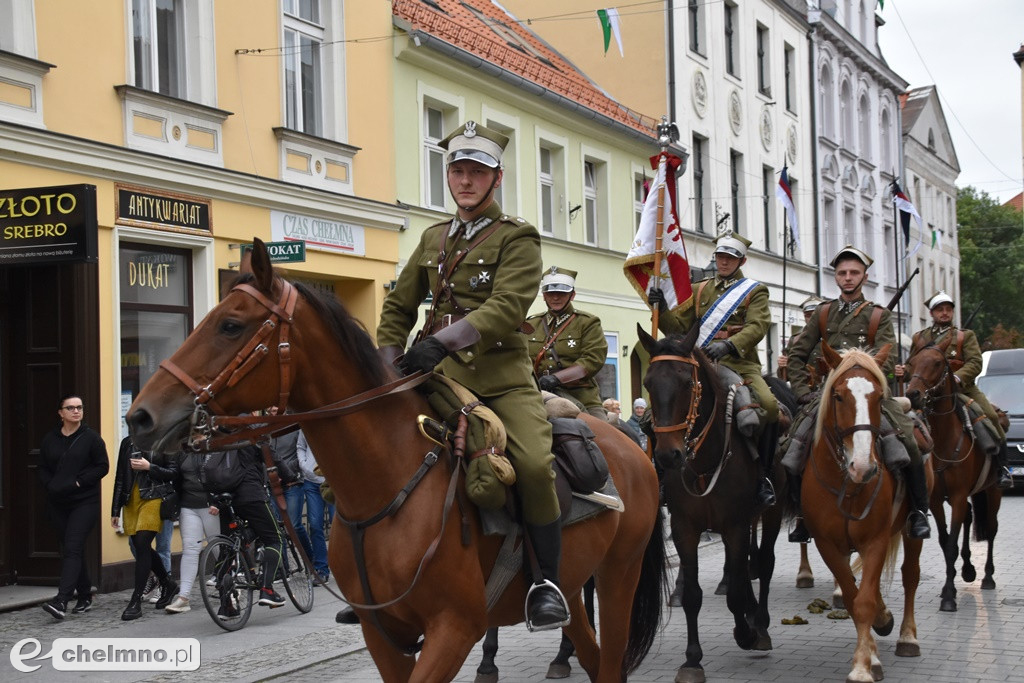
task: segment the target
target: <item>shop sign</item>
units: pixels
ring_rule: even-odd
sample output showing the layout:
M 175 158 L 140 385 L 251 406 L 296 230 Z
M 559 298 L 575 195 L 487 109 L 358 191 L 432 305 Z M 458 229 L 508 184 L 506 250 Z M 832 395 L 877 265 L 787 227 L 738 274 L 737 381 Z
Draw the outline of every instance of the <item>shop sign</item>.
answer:
M 365 256 L 365 237 L 363 227 L 332 220 L 279 211 L 271 211 L 271 236 L 276 241 L 305 241 L 308 248 L 360 256 Z
M 271 263 L 284 263 L 305 262 L 306 258 L 304 241 L 284 241 L 280 242 L 265 242 Z M 252 243 L 242 244 L 242 254 L 252 249 Z
M 169 230 L 208 234 L 212 232 L 211 219 L 211 201 L 205 198 L 144 188 L 122 185 L 116 185 L 116 224 L 148 228 L 156 227 Z
M 8 190 L 0 190 L 0 266 L 68 262 L 98 262 L 96 186 L 84 184 Z

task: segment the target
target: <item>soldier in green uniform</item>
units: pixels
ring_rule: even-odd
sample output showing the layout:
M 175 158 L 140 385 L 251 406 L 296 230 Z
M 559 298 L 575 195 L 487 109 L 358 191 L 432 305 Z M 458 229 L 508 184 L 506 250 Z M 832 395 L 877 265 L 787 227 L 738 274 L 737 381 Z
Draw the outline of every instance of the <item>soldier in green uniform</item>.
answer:
M 775 493 L 768 478 L 778 441 L 778 403 L 762 376 L 763 369 L 756 346 L 770 329 L 769 290 L 764 284 L 744 277 L 740 268 L 746 261 L 746 252 L 751 243 L 748 239 L 730 232 L 717 237 L 714 255 L 717 270 L 714 277 L 695 283 L 693 299 L 667 312 L 663 291 L 653 287 L 648 294 L 648 302 L 663 310 L 659 317 L 659 329 L 666 334 L 683 334 L 699 321 L 701 330 L 697 343 L 712 360 L 720 362 L 740 375 L 749 386 L 759 407 L 757 411 L 761 429 L 758 447 L 762 477 L 757 495 L 760 503 L 772 506 L 775 502 Z
M 976 384 L 976 379 L 982 368 L 982 354 L 976 334 L 972 330 L 961 329 L 953 325 L 954 305 L 953 297 L 941 290 L 926 302 L 934 324 L 914 334 L 912 347 L 915 351 L 929 344 L 938 344 L 953 334 L 953 338 L 945 352 L 959 391 L 976 402 L 994 427 L 1002 445 L 997 456 L 999 471 L 998 487 L 1011 488 L 1013 483 L 1006 463 L 1007 459 L 1005 434 L 999 424 L 997 414 L 985 395 Z M 895 376 L 900 380 L 904 375 L 904 367 L 898 364 L 895 368 Z
M 896 345 L 890 310 L 863 299 L 863 285 L 868 280 L 867 270 L 874 261 L 867 254 L 848 244 L 839 251 L 831 262 L 840 292 L 839 298 L 819 305 L 791 350 L 788 363 L 791 386 L 799 401 L 816 408 L 820 396 L 808 384 L 808 361 L 823 338 L 833 348 L 839 351 L 855 348 L 866 348 L 876 351 L 887 344 Z M 913 424 L 892 397 L 881 400 L 882 413 L 897 432 L 897 436 L 910 455 L 910 463 L 904 470 L 913 509 L 908 518 L 909 534 L 915 538 L 928 538 L 930 534 L 928 519 L 928 496 L 921 454 L 913 435 Z M 802 519 L 798 518 L 795 527 L 788 537 L 791 542 L 808 542 L 809 535 Z M 894 360 L 891 353 L 881 371 L 887 375 L 893 369 Z M 796 477 L 791 488 L 799 504 L 800 478 Z M 802 419 L 809 419 L 802 410 Z
M 777 376 L 782 379 L 788 379 L 788 359 L 790 351 L 805 327 L 803 326 L 792 326 L 792 333 L 783 353 L 778 357 L 778 365 Z M 815 388 L 820 379 L 816 367 L 817 358 L 820 354 L 820 346 L 816 346 L 812 356 L 807 363 L 809 374 L 808 380 L 811 387 Z M 801 303 L 801 308 L 805 325 L 817 307 L 823 301 L 819 297 L 811 295 Z
M 595 376 L 604 366 L 607 358 L 607 344 L 599 318 L 593 315 L 574 308 L 576 272 L 552 266 L 541 279 L 541 291 L 548 310 L 527 319 L 527 325 L 533 328 L 528 340 L 529 354 L 533 363 L 533 371 L 542 390 L 564 395 L 582 404 L 587 412 L 604 421 L 606 417 Z
M 505 215 L 493 196 L 502 179 L 501 159 L 509 138 L 470 120 L 439 143 L 447 150 L 446 169 L 448 187 L 458 209 L 454 217 L 427 228 L 384 302 L 377 337 L 382 357 L 396 361 L 404 371 L 440 372 L 469 388 L 501 418 L 507 429 L 507 454 L 515 467 L 526 529 L 536 554 L 543 579 L 532 587 L 527 600 L 527 624 L 535 629 L 556 628 L 569 623 L 566 602 L 558 587 L 560 550 L 559 506 L 555 491 L 551 449 L 551 430 L 539 391 L 534 382 L 526 339 L 520 328 L 536 295 L 542 268 L 540 237 L 536 228 L 523 219 Z M 417 318 L 419 305 L 432 292 L 433 302 L 414 344 L 399 358 Z

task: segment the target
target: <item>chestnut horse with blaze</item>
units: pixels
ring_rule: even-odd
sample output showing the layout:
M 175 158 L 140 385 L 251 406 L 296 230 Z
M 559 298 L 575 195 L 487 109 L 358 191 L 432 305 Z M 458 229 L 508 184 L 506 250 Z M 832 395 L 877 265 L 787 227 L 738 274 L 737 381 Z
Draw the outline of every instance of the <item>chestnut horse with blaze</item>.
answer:
M 881 428 L 881 402 L 888 390 L 881 368 L 891 348 L 888 344 L 874 357 L 856 348 L 840 355 L 823 340 L 822 356 L 831 370 L 823 386 L 811 456 L 802 479 L 802 505 L 805 521 L 819 552 L 841 587 L 843 600 L 856 625 L 857 643 L 847 683 L 867 683 L 883 679 L 882 665 L 871 629 L 884 636 L 891 632 L 895 620 L 881 597 L 880 584 L 883 569 L 895 566 L 901 534 L 904 550 L 902 577 L 904 592 L 904 613 L 895 654 L 899 656 L 920 656 L 913 605 L 920 577 L 919 560 L 923 542 L 902 532 L 910 508 L 907 495 L 896 501 L 897 483 L 882 462 L 876 444 Z M 858 553 L 863 567 L 859 587 L 850 566 L 851 549 Z M 931 467 L 925 468 L 929 491 L 933 481 Z
M 420 432 L 417 417 L 434 415 L 422 394 L 407 390 L 417 378 L 400 378 L 379 359 L 369 336 L 336 300 L 283 280 L 274 273 L 264 243 L 256 239 L 250 269 L 143 388 L 126 416 L 134 441 L 142 450 L 178 451 L 183 441 L 223 447 L 217 428 L 241 427 L 234 440 L 252 439 L 299 422 L 336 497 L 337 513 L 331 531 L 329 564 L 340 586 L 359 614 L 366 643 L 383 681 L 448 681 L 456 676 L 470 651 L 488 627 L 522 623 L 527 581 L 515 577 L 489 611 L 484 588 L 503 538 L 483 535 L 477 514 L 461 500 L 462 466 Z M 652 645 L 660 619 L 664 550 L 657 477 L 650 461 L 636 445 L 610 425 L 584 415 L 605 457 L 626 510 L 605 512 L 564 529 L 561 586 L 570 604 L 572 622 L 565 630 L 574 643 L 580 663 L 593 681 L 619 682 L 640 663 Z M 585 614 L 579 588 L 594 575 L 601 609 L 599 648 Z M 238 414 L 275 405 L 294 414 L 258 418 L 265 428 Z
M 916 408 L 922 409 L 935 443 L 932 465 L 936 478 L 936 485 L 930 496 L 930 508 L 935 518 L 939 541 L 946 563 L 946 579 L 940 594 L 940 611 L 957 611 L 956 560 L 959 552 L 963 561 L 961 574 L 964 581 L 971 584 L 978 574 L 971 560 L 969 533 L 973 502 L 974 527 L 977 540 L 987 542 L 987 556 L 981 589 L 994 590 L 994 540 L 998 530 L 997 514 L 1001 505 L 1002 492 L 997 485 L 997 466 L 983 453 L 972 435 L 967 432 L 963 424 L 962 403 L 957 397 L 958 387 L 946 354 L 954 335 L 949 335 L 938 345 L 929 345 L 916 349 L 906 365 L 905 371 L 910 378 L 906 394 Z M 950 503 L 950 517 L 947 529 L 944 501 Z M 964 537 L 959 548 L 961 530 Z M 980 424 L 973 429 L 985 429 Z

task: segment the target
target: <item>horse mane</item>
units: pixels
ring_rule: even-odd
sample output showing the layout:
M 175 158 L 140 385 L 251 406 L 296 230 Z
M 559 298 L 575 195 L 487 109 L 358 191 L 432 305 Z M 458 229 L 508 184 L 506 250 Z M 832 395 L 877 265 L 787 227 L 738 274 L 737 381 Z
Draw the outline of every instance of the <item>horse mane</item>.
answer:
M 390 379 L 389 373 L 376 351 L 376 347 L 362 322 L 353 317 L 338 299 L 311 288 L 299 282 L 291 282 L 301 296 L 324 322 L 341 348 L 352 360 L 355 366 L 362 369 L 368 379 L 375 386 L 382 385 Z M 242 273 L 234 284 L 249 282 L 256 278 L 250 273 Z
M 883 397 L 887 397 L 889 393 L 888 383 L 881 369 L 875 360 L 872 354 L 861 348 L 853 348 L 842 353 L 842 359 L 839 365 L 829 373 L 822 387 L 821 392 L 822 397 L 830 395 L 837 378 L 852 367 L 858 365 L 868 371 L 877 381 L 883 390 Z M 814 436 L 814 441 L 817 442 L 822 432 L 825 411 L 819 407 L 817 414 Z
M 650 354 L 651 358 L 661 355 L 675 355 L 691 357 L 698 362 L 698 367 L 714 380 L 710 382 L 716 400 L 723 406 L 725 399 L 725 388 L 719 378 L 717 369 L 702 350 L 695 347 L 687 349 L 685 335 L 674 334 L 656 341 Z

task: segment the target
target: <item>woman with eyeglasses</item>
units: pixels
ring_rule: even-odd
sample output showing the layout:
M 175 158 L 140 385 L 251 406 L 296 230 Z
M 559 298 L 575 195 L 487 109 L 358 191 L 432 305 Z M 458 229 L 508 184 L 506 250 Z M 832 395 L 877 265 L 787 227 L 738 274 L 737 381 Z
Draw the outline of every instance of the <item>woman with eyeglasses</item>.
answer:
M 101 490 L 99 481 L 109 472 L 109 460 L 105 444 L 99 434 L 84 424 L 84 406 L 82 398 L 75 393 L 60 399 L 58 415 L 62 424 L 43 438 L 40 448 L 39 476 L 46 490 L 50 514 L 59 539 L 62 555 L 61 576 L 57 595 L 42 607 L 56 619 L 64 620 L 68 602 L 77 591 L 77 601 L 71 612 L 78 614 L 88 611 L 92 604 L 91 583 L 84 560 L 85 540 L 99 519 Z

